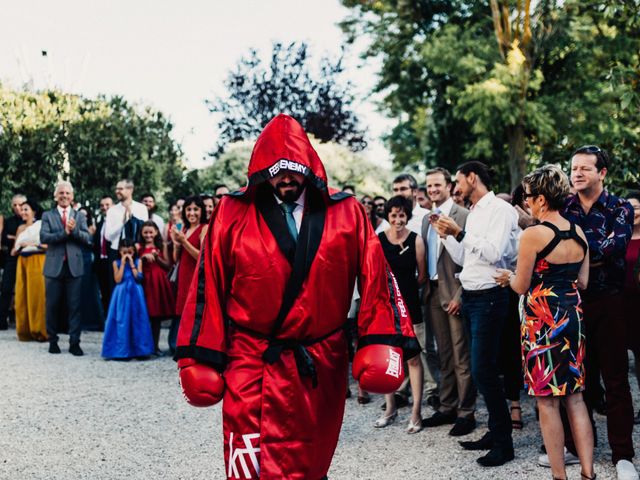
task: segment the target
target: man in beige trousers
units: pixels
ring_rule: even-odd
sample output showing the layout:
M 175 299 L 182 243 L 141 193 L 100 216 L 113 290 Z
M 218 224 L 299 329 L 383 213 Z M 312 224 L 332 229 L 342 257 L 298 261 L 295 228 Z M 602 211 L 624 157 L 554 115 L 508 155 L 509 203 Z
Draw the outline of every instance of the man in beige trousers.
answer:
M 422 237 L 425 243 L 428 275 L 429 275 L 424 294 L 425 302 L 438 347 L 440 363 L 440 406 L 431 417 L 423 420 L 423 427 L 434 427 L 449 424 L 454 424 L 449 434 L 453 436 L 461 436 L 470 433 L 476 426 L 474 414 L 476 395 L 476 391 L 471 378 L 469 344 L 460 312 L 461 300 L 461 286 L 457 276 L 462 268 L 454 263 L 431 224 L 438 215 L 445 215 L 453 219 L 460 227 L 464 228 L 469 211 L 455 204 L 450 196 L 451 188 L 451 175 L 446 169 L 438 167 L 427 172 L 426 177 L 427 192 L 433 204 L 432 214 L 424 218 L 422 224 Z

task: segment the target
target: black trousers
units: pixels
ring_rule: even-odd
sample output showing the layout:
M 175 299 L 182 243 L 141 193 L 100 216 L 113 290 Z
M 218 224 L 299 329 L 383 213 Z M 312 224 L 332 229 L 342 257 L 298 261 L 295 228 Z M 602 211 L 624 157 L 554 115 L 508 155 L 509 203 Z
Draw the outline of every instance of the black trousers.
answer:
M 17 261 L 17 257 L 11 257 L 7 256 L 2 277 L 2 281 L 0 285 L 0 324 L 5 324 L 8 320 L 10 307 L 15 288 Z
M 73 277 L 70 272 L 66 260 L 63 265 L 61 273 L 58 277 L 45 277 L 46 299 L 46 327 L 48 336 L 51 343 L 58 341 L 58 333 L 61 320 L 60 315 L 63 310 L 63 296 L 66 301 L 68 315 L 69 333 L 69 340 L 70 344 L 80 344 L 81 324 L 82 277 Z
M 508 315 L 505 321 L 501 336 L 501 343 L 498 364 L 503 376 L 504 389 L 506 398 L 511 401 L 520 401 L 520 392 L 523 388 L 524 378 L 522 370 L 522 360 L 520 330 L 520 321 L 518 308 L 519 300 L 519 296 L 510 290 L 509 295 L 509 308 Z
M 586 376 L 584 396 L 593 425 L 593 407 L 599 399 L 599 376 L 602 375 L 606 393 L 607 434 L 612 453 L 612 460 L 614 464 L 623 459 L 631 461 L 634 456 L 634 451 L 632 435 L 634 414 L 628 376 L 628 354 L 625 345 L 627 330 L 627 322 L 624 299 L 622 293 L 583 299 L 584 322 L 586 333 L 586 354 L 584 366 Z M 569 426 L 565 424 L 565 444 L 569 450 L 575 451 L 575 447 Z
M 94 269 L 98 282 L 101 298 L 101 302 L 105 320 L 107 315 L 112 292 L 114 287 L 112 261 L 108 258 L 103 259 L 97 258 L 94 262 Z

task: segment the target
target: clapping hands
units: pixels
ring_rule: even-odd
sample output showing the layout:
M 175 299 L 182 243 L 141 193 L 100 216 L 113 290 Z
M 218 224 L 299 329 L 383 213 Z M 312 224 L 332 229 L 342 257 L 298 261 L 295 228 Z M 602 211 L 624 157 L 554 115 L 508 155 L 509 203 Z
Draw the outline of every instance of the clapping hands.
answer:
M 186 238 L 184 232 L 176 227 L 177 226 L 173 226 L 171 229 L 170 234 L 172 241 L 177 244 L 183 244 Z
M 154 249 L 149 253 L 142 255 L 142 259 L 148 262 L 155 262 L 157 258 L 158 254 L 158 251 Z
M 65 230 L 67 234 L 71 234 L 74 229 L 76 225 L 76 221 L 75 218 L 70 218 L 66 220 Z

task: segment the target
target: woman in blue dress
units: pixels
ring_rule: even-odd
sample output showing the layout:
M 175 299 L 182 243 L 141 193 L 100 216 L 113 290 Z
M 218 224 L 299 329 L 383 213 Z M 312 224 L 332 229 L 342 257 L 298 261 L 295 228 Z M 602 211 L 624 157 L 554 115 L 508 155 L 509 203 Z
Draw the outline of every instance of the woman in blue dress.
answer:
M 122 239 L 119 244 L 119 259 L 113 262 L 114 278 L 116 285 L 111 298 L 103 339 L 102 356 L 108 359 L 123 359 L 147 357 L 154 353 L 154 344 L 143 289 L 141 284 L 142 276 L 141 262 L 136 255 L 135 243 L 128 239 Z

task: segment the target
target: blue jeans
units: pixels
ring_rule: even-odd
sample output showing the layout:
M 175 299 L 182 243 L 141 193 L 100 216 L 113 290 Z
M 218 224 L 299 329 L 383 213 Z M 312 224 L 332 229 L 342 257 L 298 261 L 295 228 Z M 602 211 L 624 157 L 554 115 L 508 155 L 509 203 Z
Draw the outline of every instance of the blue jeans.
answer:
M 508 313 L 508 290 L 500 287 L 481 291 L 463 291 L 462 302 L 462 311 L 468 331 L 470 340 L 471 362 L 471 370 L 472 378 L 478 390 L 482 394 L 489 414 L 488 427 L 495 447 L 508 449 L 513 448 L 513 444 L 511 435 L 512 425 L 502 384 L 500 380 L 497 362 L 501 344 L 500 338 Z

